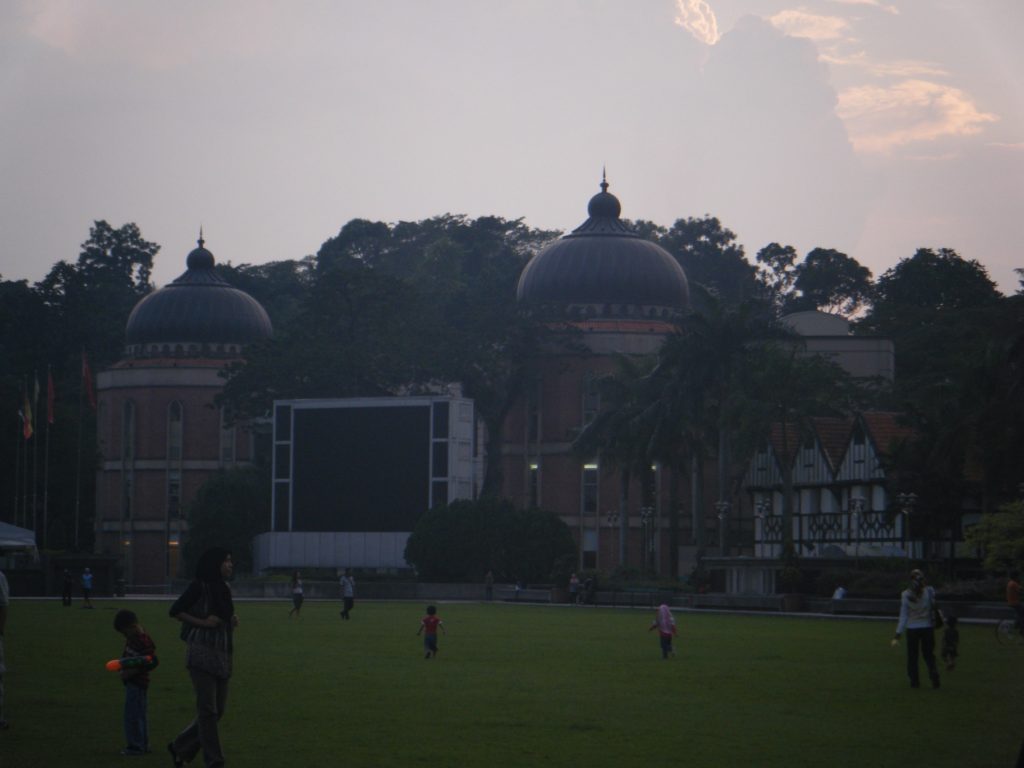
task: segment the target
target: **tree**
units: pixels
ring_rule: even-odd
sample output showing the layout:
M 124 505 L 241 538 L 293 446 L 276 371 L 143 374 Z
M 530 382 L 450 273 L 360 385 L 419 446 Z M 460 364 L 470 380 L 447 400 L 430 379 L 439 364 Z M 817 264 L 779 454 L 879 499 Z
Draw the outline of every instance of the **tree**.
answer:
M 892 321 L 891 313 L 900 308 L 920 311 L 924 317 L 948 310 L 960 310 L 984 306 L 995 302 L 1001 295 L 982 264 L 972 259 L 964 259 L 953 249 L 941 248 L 937 251 L 921 247 L 911 258 L 902 260 L 878 279 L 875 289 L 875 321 L 883 325 Z
M 764 288 L 767 298 L 775 309 L 777 315 L 784 314 L 786 305 L 792 294 L 796 277 L 795 265 L 797 258 L 796 249 L 792 246 L 783 246 L 775 241 L 759 250 L 755 257 L 758 267 L 757 274 L 758 280 Z
M 184 543 L 183 554 L 186 569 L 192 573 L 202 553 L 211 547 L 218 546 L 230 550 L 237 570 L 242 573 L 252 572 L 253 563 L 252 543 L 256 535 L 270 529 L 270 484 L 268 473 L 252 468 L 238 468 L 220 472 L 204 483 L 187 511 L 188 535 Z
M 548 581 L 562 560 L 576 557 L 576 547 L 570 531 L 560 517 L 540 510 L 518 510 L 510 501 L 493 498 L 474 500 L 460 500 L 431 509 L 420 518 L 408 540 L 405 552 L 406 561 L 415 567 L 423 580 L 464 581 L 481 581 L 489 570 L 500 580 Z
M 788 311 L 817 310 L 848 315 L 853 315 L 869 302 L 872 293 L 871 272 L 851 257 L 834 249 L 815 248 L 809 252 L 802 263 L 796 266 L 793 287 L 798 295 L 789 305 Z
M 762 343 L 753 347 L 741 383 L 746 396 L 736 398 L 735 423 L 743 426 L 737 433 L 748 447 L 763 443 L 774 427 L 781 436 L 782 447 L 777 457 L 781 475 L 783 546 L 785 556 L 792 556 L 792 526 L 794 484 L 792 460 L 799 444 L 810 431 L 813 417 L 848 414 L 854 411 L 865 394 L 844 370 L 833 362 L 818 355 L 807 355 L 798 338 L 784 341 Z
M 50 327 L 46 330 L 51 347 L 59 349 L 61 358 L 77 358 L 80 348 L 89 350 L 96 368 L 111 364 L 121 356 L 124 346 L 124 334 L 128 317 L 135 304 L 151 290 L 150 275 L 153 258 L 161 246 L 143 239 L 137 225 L 130 223 L 115 229 L 104 220 L 95 221 L 75 265 L 60 260 L 36 287 L 50 314 Z
M 746 261 L 742 246 L 736 242 L 736 234 L 723 226 L 717 218 L 706 215 L 702 218 L 679 219 L 657 242 L 672 254 L 684 269 L 692 289 L 696 283 L 703 286 L 707 295 L 713 295 L 726 304 L 734 305 L 754 296 L 758 291 L 755 267 Z M 695 309 L 701 309 L 702 294 L 697 293 L 692 297 Z
M 965 539 L 968 545 L 981 549 L 984 553 L 984 565 L 987 570 L 994 572 L 1009 572 L 1021 569 L 1024 564 L 1024 503 L 1018 502 L 1004 506 L 1001 510 L 983 515 L 979 523 L 968 530 Z
M 650 370 L 647 361 L 639 362 L 621 355 L 618 361 L 619 369 L 616 375 L 606 376 L 599 381 L 602 407 L 599 412 L 581 431 L 573 443 L 574 452 L 585 461 L 597 455 L 601 468 L 618 470 L 619 476 L 618 510 L 620 527 L 619 542 L 619 567 L 626 567 L 626 548 L 629 516 L 627 506 L 631 478 L 635 476 L 645 477 L 649 470 L 651 461 L 650 438 L 650 426 L 642 417 L 646 406 L 640 386 L 643 376 Z

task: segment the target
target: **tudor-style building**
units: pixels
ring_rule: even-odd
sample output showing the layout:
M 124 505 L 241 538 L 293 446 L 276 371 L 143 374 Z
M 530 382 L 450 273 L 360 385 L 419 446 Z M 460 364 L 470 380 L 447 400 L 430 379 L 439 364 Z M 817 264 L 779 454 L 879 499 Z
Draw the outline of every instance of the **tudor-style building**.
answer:
M 187 255 L 187 270 L 171 283 L 138 301 L 127 322 L 125 355 L 119 362 L 97 375 L 97 446 L 100 456 L 96 487 L 96 553 L 118 557 L 125 579 L 133 591 L 162 591 L 177 574 L 179 545 L 187 528 L 183 513 L 204 482 L 219 470 L 246 464 L 254 457 L 253 435 L 248 429 L 229 426 L 213 401 L 225 385 L 220 373 L 230 363 L 241 359 L 246 345 L 272 335 L 271 323 L 263 307 L 248 294 L 231 286 L 216 271 L 214 258 L 200 237 L 197 248 Z
M 893 513 L 894 500 L 890 498 L 883 459 L 901 441 L 910 437 L 910 430 L 899 422 L 897 414 L 886 412 L 864 412 L 850 418 L 815 418 L 810 421 L 810 431 L 801 433 L 792 427 L 787 430 L 776 424 L 768 442 L 752 459 L 743 483 L 755 515 L 754 547 L 756 557 L 779 558 L 782 554 L 783 530 L 781 513 L 784 463 L 791 468 L 793 488 L 792 537 L 798 555 L 809 557 L 906 556 L 913 542 L 908 541 L 904 517 Z

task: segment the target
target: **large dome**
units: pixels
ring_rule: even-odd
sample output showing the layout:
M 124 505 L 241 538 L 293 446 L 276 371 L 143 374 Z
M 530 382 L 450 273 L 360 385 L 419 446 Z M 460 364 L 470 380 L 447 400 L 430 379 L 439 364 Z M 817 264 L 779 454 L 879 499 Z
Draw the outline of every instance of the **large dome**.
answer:
M 525 306 L 570 317 L 591 318 L 675 318 L 689 308 L 689 289 L 684 271 L 675 259 L 660 246 L 639 236 L 620 220 L 621 206 L 618 199 L 607 191 L 608 183 L 602 179 L 601 191 L 589 200 L 587 220 L 575 230 L 542 250 L 527 264 L 520 277 L 517 292 L 518 301 Z
M 129 317 L 126 330 L 126 342 L 130 356 L 179 355 L 227 356 L 239 353 L 242 346 L 272 335 L 271 322 L 264 308 L 252 296 L 230 285 L 215 271 L 213 254 L 204 247 L 204 241 L 201 235 L 197 247 L 187 256 L 187 270 L 173 282 L 143 298 L 134 308 Z

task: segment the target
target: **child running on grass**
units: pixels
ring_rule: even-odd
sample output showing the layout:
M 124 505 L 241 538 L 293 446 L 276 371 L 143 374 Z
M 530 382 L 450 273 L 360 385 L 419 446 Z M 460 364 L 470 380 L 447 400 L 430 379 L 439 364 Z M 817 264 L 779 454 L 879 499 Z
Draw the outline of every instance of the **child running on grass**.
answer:
M 429 605 L 426 610 L 426 614 L 423 618 L 419 629 L 417 635 L 424 634 L 424 639 L 425 659 L 429 659 L 436 656 L 438 651 L 437 638 L 437 631 L 439 627 L 446 636 L 446 630 L 442 621 L 436 614 L 437 610 L 434 605 Z
M 658 609 L 656 616 L 648 631 L 658 630 L 663 659 L 668 659 L 670 655 L 674 655 L 673 645 L 672 647 L 673 638 L 677 633 L 676 625 L 670 609 L 667 604 L 661 604 Z

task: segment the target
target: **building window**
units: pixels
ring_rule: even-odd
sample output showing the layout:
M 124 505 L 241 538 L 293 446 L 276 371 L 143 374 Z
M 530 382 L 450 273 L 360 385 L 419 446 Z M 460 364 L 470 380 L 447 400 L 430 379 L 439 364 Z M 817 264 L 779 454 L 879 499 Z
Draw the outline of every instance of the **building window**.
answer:
M 168 406 L 167 421 L 167 477 L 166 500 L 168 516 L 176 518 L 181 517 L 183 512 L 181 503 L 182 495 L 183 424 L 183 407 L 180 402 L 174 401 Z
M 529 496 L 531 508 L 539 508 L 540 504 L 540 497 L 539 478 L 540 472 L 538 463 L 530 463 L 529 468 Z
M 597 519 L 599 502 L 598 491 L 598 465 L 594 463 L 588 463 L 582 468 L 581 483 L 581 535 L 580 560 L 581 567 L 588 569 L 596 568 L 597 560 Z
M 221 464 L 233 464 L 236 460 L 236 428 L 225 423 L 224 411 L 222 409 L 221 414 L 220 449 Z
M 583 383 L 582 402 L 582 423 L 584 427 L 591 422 L 596 416 L 600 408 L 601 403 L 600 388 L 600 379 L 591 375 L 587 375 L 584 379 Z
M 134 481 L 135 431 L 136 433 L 134 401 L 126 400 L 123 405 L 122 414 L 121 462 L 122 470 L 121 480 L 122 518 L 131 519 L 133 509 Z
M 528 391 L 527 408 L 527 442 L 532 444 L 538 441 L 540 433 L 540 383 L 536 382 Z
M 168 409 L 167 431 L 168 439 L 167 456 L 169 460 L 177 461 L 182 458 L 183 429 L 182 425 L 183 419 L 183 410 L 182 405 L 176 401 L 171 403 Z
M 596 517 L 598 508 L 598 465 L 595 463 L 584 465 L 582 476 L 581 513 L 582 517 Z

